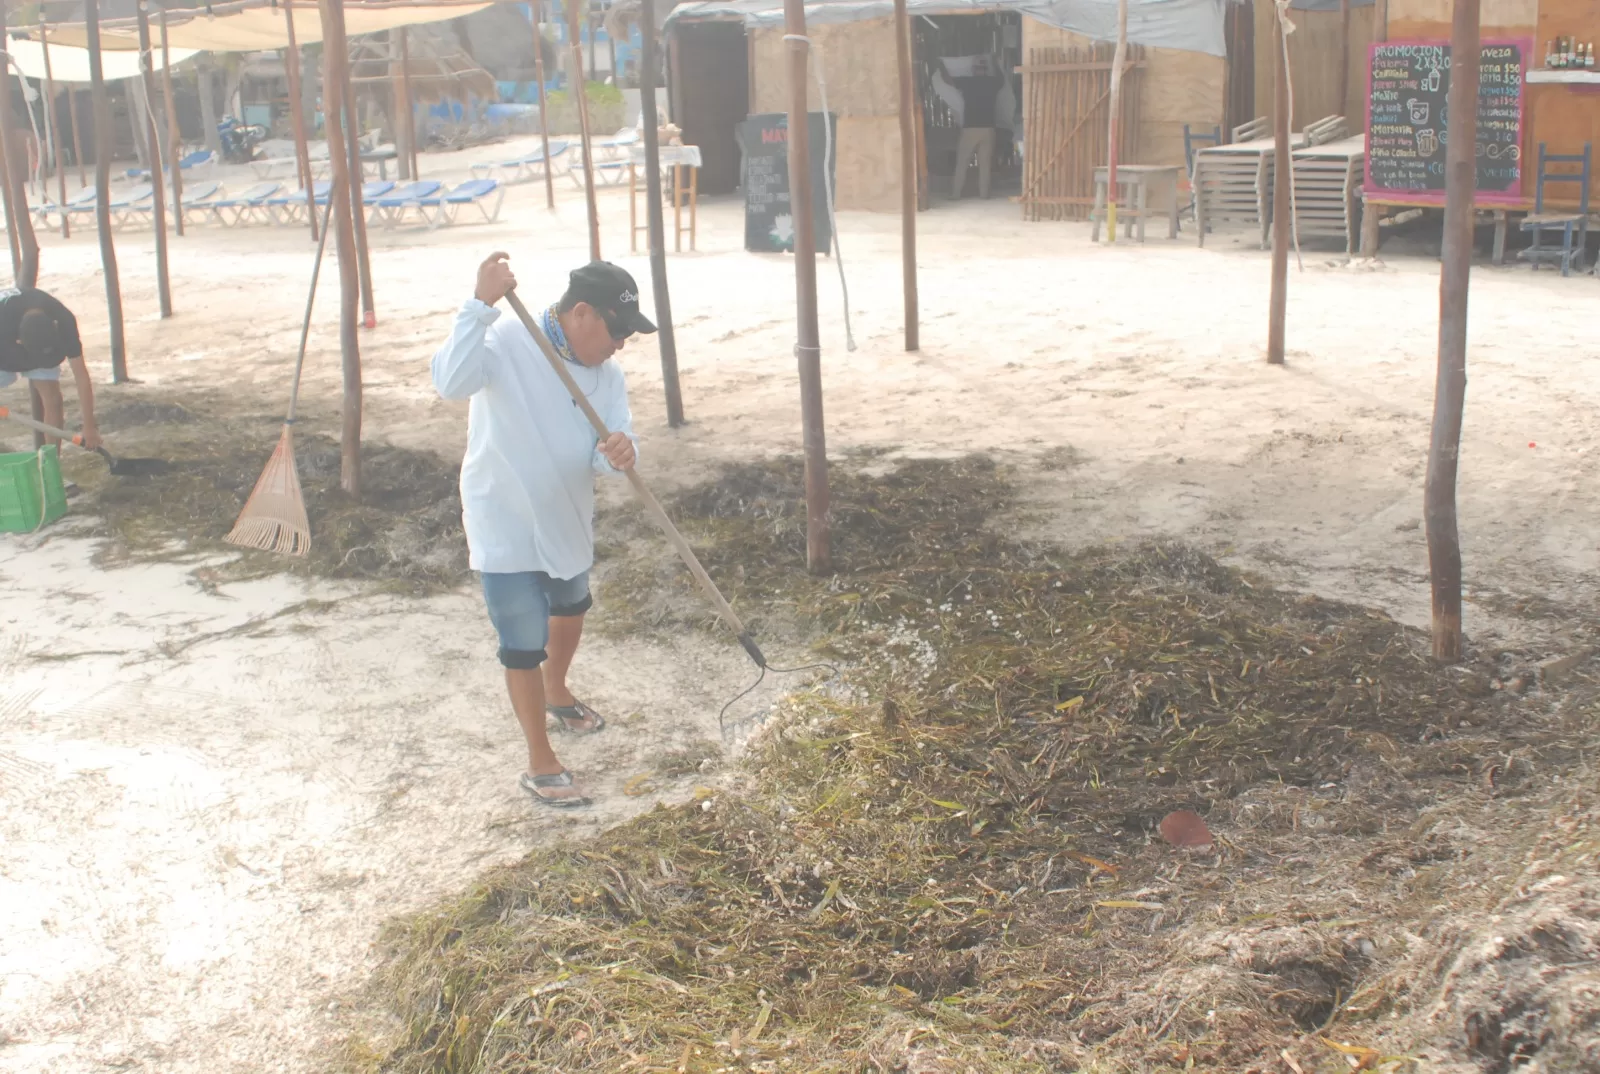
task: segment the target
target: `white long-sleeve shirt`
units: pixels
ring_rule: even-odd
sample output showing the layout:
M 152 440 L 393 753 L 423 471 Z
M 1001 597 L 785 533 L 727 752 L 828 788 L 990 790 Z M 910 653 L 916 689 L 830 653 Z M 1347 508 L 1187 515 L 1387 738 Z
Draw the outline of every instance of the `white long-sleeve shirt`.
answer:
M 500 320 L 498 311 L 473 298 L 458 312 L 450 338 L 431 360 L 432 377 L 438 393 L 446 399 L 470 399 L 468 444 L 459 479 L 471 569 L 489 573 L 543 572 L 555 578 L 570 579 L 592 567 L 593 559 L 594 475 L 617 473 L 598 449 L 598 436 L 523 325 L 515 318 Z M 623 372 L 613 359 L 595 368 L 569 362 L 569 371 L 610 430 L 623 432 L 636 442 Z

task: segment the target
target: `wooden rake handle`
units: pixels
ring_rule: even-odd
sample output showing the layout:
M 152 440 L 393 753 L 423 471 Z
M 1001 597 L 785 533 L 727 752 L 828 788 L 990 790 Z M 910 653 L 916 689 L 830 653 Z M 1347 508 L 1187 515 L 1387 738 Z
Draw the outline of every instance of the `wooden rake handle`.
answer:
M 634 467 L 624 472 L 637 496 L 679 555 L 714 606 L 719 616 L 735 634 L 740 644 L 758 667 L 767 668 L 766 660 L 745 626 L 704 569 L 693 551 Z M 508 303 L 603 442 L 612 434 L 573 378 L 548 338 L 513 291 L 504 296 Z

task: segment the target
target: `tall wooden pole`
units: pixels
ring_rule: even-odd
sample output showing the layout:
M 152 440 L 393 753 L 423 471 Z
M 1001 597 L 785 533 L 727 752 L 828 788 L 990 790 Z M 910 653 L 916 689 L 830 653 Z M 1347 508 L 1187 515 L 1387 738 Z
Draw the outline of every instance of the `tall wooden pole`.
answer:
M 1435 660 L 1456 663 L 1462 656 L 1462 561 L 1457 518 L 1456 491 L 1466 383 L 1467 318 L 1473 235 L 1473 205 L 1476 182 L 1476 122 L 1481 64 L 1479 0 L 1455 0 L 1452 27 L 1445 201 L 1440 293 L 1440 316 L 1436 392 L 1425 494 L 1425 516 L 1432 591 L 1432 635 Z
M 112 139 L 110 112 L 103 74 L 98 23 L 98 0 L 85 0 L 85 21 L 95 137 L 96 209 L 97 227 L 108 306 L 108 317 L 113 383 L 121 384 L 129 381 L 126 359 L 124 324 L 118 269 L 114 247 L 109 193 Z
M 165 195 L 163 177 L 164 168 L 153 110 L 153 89 L 155 81 L 148 12 L 145 0 L 136 0 L 136 11 L 141 73 L 139 89 L 145 106 L 142 110 L 150 161 L 150 172 L 153 191 L 153 227 L 155 240 L 158 301 L 161 318 L 172 316 L 171 290 L 168 269 Z
M 159 28 L 163 61 L 162 84 L 168 131 L 168 151 L 172 184 L 176 234 L 181 237 L 185 230 L 182 190 L 181 162 L 182 158 L 181 134 L 176 107 L 171 70 L 171 60 L 166 12 L 163 8 L 159 13 Z
M 376 320 L 372 278 L 363 197 L 363 171 L 360 159 L 358 102 L 351 77 L 347 53 L 341 56 L 340 67 L 344 81 L 342 89 L 349 160 L 348 176 L 351 213 L 356 244 L 358 278 L 363 314 L 363 325 L 368 329 L 376 328 Z M 343 4 L 341 0 L 336 13 L 340 26 L 340 38 L 345 41 Z
M 69 85 L 66 92 L 69 106 L 69 120 L 73 143 L 75 161 L 80 177 L 80 189 L 89 186 L 85 169 L 85 156 L 83 152 L 75 90 Z
M 55 100 L 52 65 L 45 26 L 41 20 L 39 34 L 44 63 L 47 136 L 52 146 L 56 176 L 58 183 L 58 203 L 62 209 L 61 216 L 62 238 L 70 238 L 69 214 L 65 211 L 66 195 L 65 163 L 55 113 Z M 67 98 L 70 107 L 72 100 L 69 87 Z
M 1380 241 L 1380 218 L 1376 207 L 1368 207 L 1364 205 L 1363 210 L 1360 246 L 1360 256 L 1370 258 L 1376 256 Z M 1388 0 L 1376 0 L 1374 7 L 1373 42 L 1387 42 Z
M 1114 54 L 1110 79 L 1109 98 L 1108 145 L 1106 223 L 1108 244 L 1115 244 L 1117 233 L 1117 207 L 1119 199 L 1118 168 L 1121 131 L 1121 97 L 1124 65 L 1126 60 L 1127 36 L 1128 0 L 1118 0 L 1118 33 Z
M 400 73 L 398 81 L 399 92 L 397 101 L 395 126 L 398 154 L 401 165 L 401 178 L 415 180 L 420 178 L 417 171 L 414 108 L 409 69 L 409 49 L 407 29 L 401 26 L 398 31 Z
M 534 37 L 534 60 L 540 118 L 540 130 L 544 162 L 547 208 L 555 209 L 553 170 L 550 154 L 544 67 L 542 58 L 544 41 L 542 26 L 544 0 L 532 0 L 530 7 Z M 641 92 L 643 83 L 641 78 Z
M 1285 361 L 1285 344 L 1288 258 L 1292 222 L 1289 184 L 1292 180 L 1292 162 L 1290 152 L 1290 122 L 1283 17 L 1274 6 L 1272 45 L 1274 53 L 1274 168 L 1271 271 L 1269 312 L 1268 363 L 1282 365 Z
M 644 144 L 651 270 L 668 421 L 670 427 L 680 427 L 685 420 L 678 370 L 666 264 L 656 92 L 658 54 L 653 0 L 641 0 L 640 21 L 642 48 L 638 81 L 642 110 L 642 136 Z
M 810 159 L 807 88 L 809 48 L 806 32 L 804 0 L 784 0 L 789 96 L 787 139 L 797 303 L 797 355 L 801 396 L 807 508 L 807 566 L 812 572 L 823 572 L 831 567 L 828 469 L 825 438 L 815 262 L 816 249 Z
M 915 96 L 911 51 L 911 33 L 906 0 L 894 0 L 898 63 L 901 176 L 902 254 L 905 351 L 914 352 L 920 348 L 916 252 L 917 176 L 916 149 L 912 109 Z
M 579 4 L 586 4 L 588 0 L 564 0 L 568 16 L 570 43 L 570 89 L 575 98 L 580 124 L 580 132 L 590 239 L 590 255 L 592 260 L 601 260 L 601 247 L 592 154 L 591 136 L 586 96 L 579 16 Z
M 34 287 L 38 281 L 39 247 L 34 233 L 26 194 L 27 156 L 15 159 L 18 146 L 13 137 L 10 91 L 13 74 L 8 64 L 0 67 L 0 141 L 4 141 L 4 148 L 0 155 L 0 165 L 5 171 L 3 188 L 5 217 L 13 246 L 14 279 L 19 287 Z M 0 3 L 0 43 L 6 39 L 4 3 Z
M 1337 110 L 1339 115 L 1349 115 L 1348 99 L 1350 78 L 1351 44 L 1351 11 L 1350 0 L 1340 0 L 1341 36 L 1340 66 L 1338 83 L 1339 91 Z
M 318 241 L 317 207 L 314 191 L 314 174 L 310 162 L 303 103 L 302 72 L 292 6 L 286 3 L 284 9 L 287 39 L 285 62 L 290 104 L 291 128 L 295 144 L 297 167 L 307 198 L 307 213 L 312 241 Z
M 350 180 L 342 114 L 346 82 L 344 71 L 348 53 L 340 11 L 341 0 L 317 0 L 323 28 L 324 60 L 324 114 L 332 177 L 330 194 L 339 270 L 341 297 L 340 335 L 344 389 L 343 404 L 341 486 L 346 494 L 359 499 L 361 488 L 362 375 L 358 336 L 358 310 L 359 290 L 356 245 L 350 196 Z

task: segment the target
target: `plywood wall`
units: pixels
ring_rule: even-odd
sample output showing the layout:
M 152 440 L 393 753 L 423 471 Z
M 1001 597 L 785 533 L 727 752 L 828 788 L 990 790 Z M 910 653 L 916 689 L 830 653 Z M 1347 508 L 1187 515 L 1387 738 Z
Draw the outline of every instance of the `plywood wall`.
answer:
M 842 117 L 898 116 L 898 90 L 894 22 L 889 18 L 841 24 L 825 24 L 808 27 L 807 34 L 813 41 L 825 74 L 830 110 Z M 749 31 L 752 68 L 752 113 L 785 112 L 788 105 L 787 73 L 788 47 L 783 41 L 784 29 L 775 27 Z M 808 98 L 813 109 L 820 109 L 820 95 L 813 68 L 808 73 Z
M 1292 128 L 1296 130 L 1324 117 L 1339 114 L 1347 117 L 1352 133 L 1363 129 L 1365 120 L 1366 59 L 1373 36 L 1375 5 L 1352 8 L 1350 15 L 1350 41 L 1346 99 L 1339 101 L 1343 29 L 1341 12 L 1292 10 L 1289 18 L 1294 27 L 1289 36 L 1289 67 L 1293 92 Z M 1256 115 L 1273 116 L 1276 41 L 1274 4 L 1264 2 L 1255 4 L 1255 82 Z
M 1391 39 L 1419 37 L 1436 39 L 1449 37 L 1453 6 L 1452 0 L 1389 0 L 1389 35 Z M 1540 0 L 1481 0 L 1480 23 L 1483 36 L 1514 36 L 1531 32 L 1538 18 Z
M 1209 130 L 1223 123 L 1226 87 L 1226 61 L 1219 57 L 1183 50 L 1146 47 L 1147 66 L 1139 72 L 1140 112 L 1141 119 L 1134 159 L 1126 163 L 1161 164 L 1183 164 L 1185 160 L 1183 130 L 1185 122 L 1196 130 Z M 1023 17 L 1023 56 L 1033 47 L 1088 48 L 1092 39 Z

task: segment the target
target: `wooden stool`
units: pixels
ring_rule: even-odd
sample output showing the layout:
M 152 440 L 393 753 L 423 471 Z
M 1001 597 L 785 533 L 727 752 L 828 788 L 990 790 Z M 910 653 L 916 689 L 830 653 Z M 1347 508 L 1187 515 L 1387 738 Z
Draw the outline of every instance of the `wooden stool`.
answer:
M 1118 217 L 1124 224 L 1126 237 L 1133 238 L 1136 223 L 1138 242 L 1145 242 L 1145 223 L 1149 216 L 1168 216 L 1169 238 L 1176 238 L 1178 231 L 1178 183 L 1180 168 L 1176 166 L 1150 165 L 1119 165 L 1117 180 L 1118 188 L 1131 187 L 1128 208 L 1123 208 L 1124 200 L 1118 191 Z M 1090 216 L 1092 223 L 1091 241 L 1098 242 L 1102 222 L 1107 214 L 1108 168 L 1095 168 L 1095 200 Z M 1150 208 L 1149 191 L 1152 185 L 1162 186 L 1169 195 L 1167 208 Z
M 698 167 L 690 164 L 671 164 L 670 182 L 664 185 L 663 194 L 670 199 L 674 212 L 674 252 L 682 252 L 683 233 L 688 232 L 691 251 L 696 251 L 697 244 Z M 637 240 L 639 232 L 648 230 L 648 221 L 641 225 L 638 220 L 637 197 L 639 187 L 638 162 L 629 161 L 630 210 L 630 250 L 638 252 Z M 683 222 L 683 211 L 686 206 L 689 211 L 689 221 L 686 228 Z

